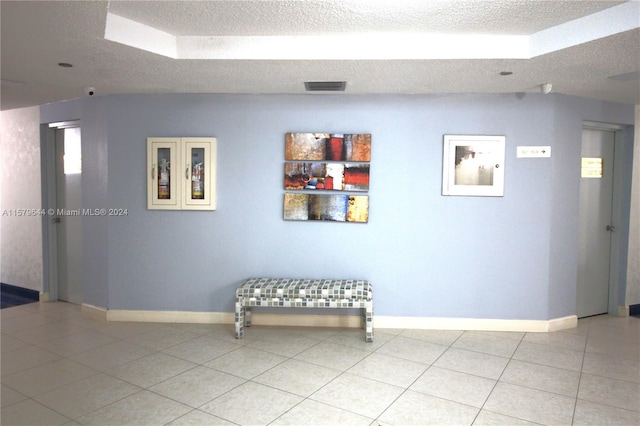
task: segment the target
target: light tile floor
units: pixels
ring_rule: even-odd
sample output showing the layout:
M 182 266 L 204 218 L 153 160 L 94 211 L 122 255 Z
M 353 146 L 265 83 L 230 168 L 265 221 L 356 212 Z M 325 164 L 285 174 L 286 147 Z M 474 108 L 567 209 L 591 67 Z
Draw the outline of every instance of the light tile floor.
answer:
M 640 425 L 640 319 L 600 316 L 580 320 L 577 328 L 553 333 L 522 333 L 376 329 L 374 343 L 365 344 L 362 330 L 348 329 L 286 328 L 251 327 L 241 341 L 234 338 L 234 325 L 131 323 L 106 322 L 83 316 L 78 306 L 62 303 L 35 303 L 2 310 L 1 425 L 347 425 L 530 425 Z

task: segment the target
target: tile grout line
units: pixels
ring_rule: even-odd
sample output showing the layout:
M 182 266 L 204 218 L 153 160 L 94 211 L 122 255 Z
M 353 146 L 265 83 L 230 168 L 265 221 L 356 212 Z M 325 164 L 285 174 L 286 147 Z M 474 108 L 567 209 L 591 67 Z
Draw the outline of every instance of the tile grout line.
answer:
M 517 351 L 526 336 L 526 331 L 519 340 L 518 344 L 509 358 L 509 360 L 500 374 L 500 375 L 496 380 L 491 390 L 488 394 L 487 397 L 480 408 L 472 423 L 471 424 L 473 425 L 484 408 L 487 402 L 491 396 L 501 379 L 509 365 L 513 359 L 513 357 Z M 529 420 L 523 419 L 519 419 L 522 420 L 527 421 Z M 501 413 L 497 413 L 497 414 L 505 415 Z M 492 412 L 494 411 L 486 410 Z
M 580 387 L 582 380 L 583 375 L 584 363 L 586 355 L 586 351 L 589 339 L 591 328 L 591 321 L 586 323 L 587 330 L 584 349 L 583 352 L 582 361 L 580 367 L 580 371 L 574 404 L 572 415 L 572 424 L 576 423 L 575 422 L 576 413 L 578 402 L 578 398 L 580 391 Z
M 453 344 L 465 333 L 463 332 L 447 346 L 445 350 L 429 364 L 425 370 L 405 388 L 374 420 L 380 424 L 380 418 L 386 412 L 404 395 L 409 391 L 412 386 L 430 370 L 433 366 L 449 349 L 453 347 Z M 383 345 L 381 347 L 386 345 L 397 337 L 402 336 L 404 329 L 401 333 L 395 336 Z M 429 343 L 435 344 L 436 343 L 426 341 Z M 416 340 L 420 341 L 420 339 L 413 339 L 411 340 Z M 381 348 L 377 348 L 376 351 Z M 403 337 L 409 339 L 408 337 Z M 439 398 L 445 400 L 447 399 Z

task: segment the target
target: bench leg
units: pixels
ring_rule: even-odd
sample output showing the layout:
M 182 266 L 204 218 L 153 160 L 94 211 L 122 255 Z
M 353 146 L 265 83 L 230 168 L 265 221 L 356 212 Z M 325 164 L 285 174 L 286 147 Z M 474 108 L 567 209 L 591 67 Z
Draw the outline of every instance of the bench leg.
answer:
M 244 319 L 245 317 L 244 323 L 246 327 L 251 327 L 252 323 L 251 325 L 252 312 L 251 307 L 245 307 L 245 312 Z
M 366 342 L 373 342 L 373 306 L 372 302 L 370 303 L 366 303 L 363 312 L 364 317 L 365 339 Z
M 243 337 L 244 331 L 245 311 L 245 307 L 242 299 L 236 299 L 235 310 L 235 336 L 237 340 Z

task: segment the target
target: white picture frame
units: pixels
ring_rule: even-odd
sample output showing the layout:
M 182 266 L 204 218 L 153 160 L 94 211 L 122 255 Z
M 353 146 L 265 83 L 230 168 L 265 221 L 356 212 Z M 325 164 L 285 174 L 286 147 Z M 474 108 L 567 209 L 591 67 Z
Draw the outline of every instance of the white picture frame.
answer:
M 484 135 L 444 135 L 442 196 L 475 196 L 498 197 L 504 196 L 505 148 L 506 142 L 506 137 L 497 135 L 488 136 Z

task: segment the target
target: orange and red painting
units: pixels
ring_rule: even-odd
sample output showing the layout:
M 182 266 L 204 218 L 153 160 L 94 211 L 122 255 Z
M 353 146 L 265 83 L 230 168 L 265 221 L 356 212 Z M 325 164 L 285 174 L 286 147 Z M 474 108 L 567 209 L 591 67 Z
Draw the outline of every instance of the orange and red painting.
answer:
M 285 138 L 285 159 L 289 161 L 336 161 L 367 162 L 371 162 L 371 134 L 315 133 L 286 133 Z
M 319 163 L 285 162 L 284 186 L 286 190 L 331 190 L 344 191 L 365 192 L 369 190 L 369 185 L 370 167 L 369 163 Z

